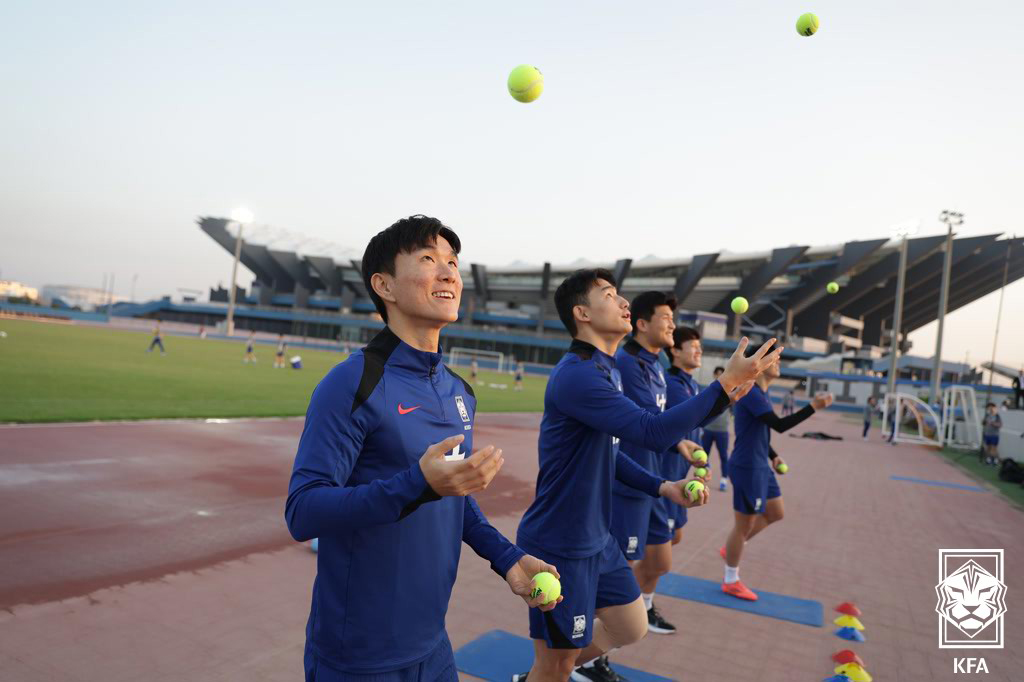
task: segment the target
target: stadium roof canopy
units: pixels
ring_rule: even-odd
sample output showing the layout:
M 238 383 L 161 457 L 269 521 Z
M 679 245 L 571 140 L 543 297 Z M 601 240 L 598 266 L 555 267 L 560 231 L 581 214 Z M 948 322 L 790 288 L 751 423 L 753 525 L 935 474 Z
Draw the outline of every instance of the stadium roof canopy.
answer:
M 680 308 L 732 315 L 728 303 L 739 294 L 751 301 L 743 325 L 828 340 L 838 333 L 850 333 L 869 345 L 882 345 L 884 331 L 891 328 L 899 257 L 899 241 L 883 237 L 823 246 L 796 245 L 749 253 L 718 252 L 667 258 L 624 258 L 613 263 L 576 262 L 529 265 L 491 266 L 475 263 L 463 268 L 467 304 L 479 310 L 496 311 L 507 309 L 536 319 L 541 330 L 553 316 L 553 291 L 565 276 L 579 267 L 605 267 L 612 271 L 621 291 L 628 297 L 650 289 L 673 291 L 681 302 Z M 239 259 L 254 275 L 268 298 L 274 293 L 294 293 L 296 308 L 317 292 L 349 302 L 367 297 L 359 271 L 359 259 L 351 252 L 319 253 L 315 243 L 305 250 L 277 250 L 245 240 Z M 955 238 L 948 311 L 955 310 L 1002 287 L 1005 271 L 1007 283 L 1024 277 L 1024 239 L 992 234 Z M 909 240 L 903 330 L 906 334 L 933 321 L 937 315 L 945 235 L 915 237 Z M 198 219 L 199 227 L 233 256 L 235 236 L 228 229 L 229 219 L 207 217 Z M 838 294 L 828 295 L 825 286 L 834 280 L 841 286 Z

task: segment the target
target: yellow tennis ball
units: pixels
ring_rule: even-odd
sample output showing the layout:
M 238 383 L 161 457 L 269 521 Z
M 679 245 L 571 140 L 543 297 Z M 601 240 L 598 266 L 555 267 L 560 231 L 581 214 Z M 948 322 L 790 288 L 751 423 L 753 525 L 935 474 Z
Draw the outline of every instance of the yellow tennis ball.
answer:
M 749 308 L 749 304 L 746 298 L 737 295 L 731 302 L 731 308 L 734 313 L 739 314 L 745 313 Z
M 703 467 L 695 468 L 694 475 L 700 478 L 706 478 L 708 474 L 707 469 Z
M 704 490 L 704 486 L 702 482 L 694 480 L 690 480 L 685 486 L 685 492 L 688 498 L 692 501 L 696 500 Z
M 788 465 L 784 463 L 780 463 L 777 467 L 776 469 L 779 474 L 783 475 L 787 473 L 788 471 Z
M 835 294 L 839 291 L 839 287 L 838 283 L 834 282 L 830 282 L 826 285 L 826 289 L 829 294 Z
M 536 67 L 528 65 L 520 65 L 513 69 L 508 78 L 508 90 L 511 96 L 519 102 L 526 103 L 535 101 L 541 94 L 544 88 L 544 81 L 542 73 Z
M 539 594 L 543 593 L 546 599 L 543 603 L 546 604 L 551 602 L 557 600 L 561 593 L 561 588 L 560 581 L 552 573 L 544 571 L 537 574 L 533 577 L 534 588 L 531 592 L 531 599 L 536 598 Z
M 818 17 L 812 13 L 805 13 L 799 17 L 796 24 L 797 32 L 801 35 L 807 37 L 813 35 L 818 30 L 820 23 Z
M 698 449 L 693 452 L 692 457 L 698 465 L 702 465 L 706 464 L 708 460 L 708 456 L 706 452 L 702 449 Z

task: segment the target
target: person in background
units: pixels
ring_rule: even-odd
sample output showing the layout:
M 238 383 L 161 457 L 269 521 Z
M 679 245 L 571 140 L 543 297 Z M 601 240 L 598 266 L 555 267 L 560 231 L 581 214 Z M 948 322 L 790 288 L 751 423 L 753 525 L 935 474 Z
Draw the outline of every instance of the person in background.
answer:
M 279 339 L 276 353 L 273 368 L 285 368 L 285 361 L 284 357 L 287 345 L 283 334 L 279 334 Z
M 478 379 L 478 374 L 479 368 L 477 360 L 474 357 L 471 362 L 470 368 L 471 384 L 476 385 L 481 385 L 481 383 Z
M 1012 386 L 1015 392 L 1014 405 L 1014 409 L 1024 409 L 1024 367 L 1022 367 L 1017 377 L 1013 379 Z
M 153 338 L 147 352 L 151 352 L 153 348 L 158 346 L 160 349 L 161 355 L 166 355 L 165 349 L 162 340 L 161 321 L 157 319 L 153 332 Z
M 863 414 L 863 429 L 862 436 L 863 440 L 868 440 L 868 434 L 873 417 L 877 410 L 877 400 L 874 396 L 870 396 L 867 400 Z
M 523 391 L 523 376 L 525 365 L 523 362 L 519 362 L 516 366 L 515 373 L 515 379 L 514 391 Z
M 252 362 L 254 365 L 257 361 L 254 351 L 254 342 L 255 332 L 251 330 L 247 340 L 246 352 L 242 362 L 245 364 Z
M 701 447 L 710 457 L 713 445 L 717 448 L 721 462 L 719 491 L 726 491 L 728 487 L 729 434 L 732 415 L 732 408 L 730 407 L 703 428 L 701 440 Z M 716 381 L 724 371 L 724 367 L 719 366 L 714 369 L 713 376 Z
M 986 465 L 995 466 L 999 465 L 999 457 L 998 450 L 1000 429 L 1002 428 L 1002 420 L 998 412 L 994 403 L 990 402 L 986 405 L 986 413 L 983 420 L 984 462 Z
M 794 413 L 795 405 L 794 393 L 793 390 L 789 390 L 784 395 L 782 403 L 782 411 L 784 417 Z

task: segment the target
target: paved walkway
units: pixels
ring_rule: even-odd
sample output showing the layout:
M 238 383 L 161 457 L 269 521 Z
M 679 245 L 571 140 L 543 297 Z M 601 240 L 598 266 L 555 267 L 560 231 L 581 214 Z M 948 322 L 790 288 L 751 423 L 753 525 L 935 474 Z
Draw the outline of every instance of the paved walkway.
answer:
M 315 556 L 291 541 L 283 525 L 283 501 L 301 419 L 219 423 L 177 422 L 0 427 L 0 680 L 300 680 L 303 631 L 315 568 Z M 850 599 L 862 608 L 868 642 L 853 645 L 876 680 L 953 680 L 953 656 L 984 656 L 991 672 L 983 680 L 1019 680 L 1024 658 L 1018 646 L 1024 627 L 1024 608 L 1016 607 L 1016 577 L 1024 560 L 1020 512 L 994 493 L 942 488 L 889 479 L 894 475 L 972 485 L 976 483 L 927 449 L 860 441 L 858 425 L 827 413 L 804 425 L 849 438 L 837 443 L 775 436 L 776 447 L 792 468 L 782 482 L 788 517 L 749 544 L 740 574 L 751 587 L 822 601 L 831 620 L 831 606 Z M 765 681 L 820 680 L 830 674 L 829 654 L 850 644 L 833 636 L 834 627 L 814 628 L 660 596 L 658 607 L 682 632 L 672 637 L 652 635 L 612 659 L 677 680 Z M 1006 650 L 938 650 L 935 593 L 938 548 L 1006 548 L 1007 581 Z M 478 499 L 496 526 L 511 537 L 534 491 L 537 415 L 481 415 L 476 438 L 479 445 L 494 441 L 506 450 L 506 464 L 496 483 Z M 456 648 L 492 628 L 526 634 L 526 610 L 486 565 L 466 548 L 447 623 Z M 709 507 L 693 512 L 683 543 L 675 549 L 674 571 L 719 581 L 723 565 L 717 553 L 731 522 L 731 494 L 716 494 Z

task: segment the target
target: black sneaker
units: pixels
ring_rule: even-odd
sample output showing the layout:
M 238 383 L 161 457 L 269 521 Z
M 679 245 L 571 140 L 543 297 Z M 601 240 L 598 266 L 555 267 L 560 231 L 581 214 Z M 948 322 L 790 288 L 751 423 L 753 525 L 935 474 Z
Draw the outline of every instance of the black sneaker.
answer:
M 628 682 L 628 679 L 621 676 L 611 668 L 607 656 L 603 656 L 595 659 L 592 667 L 579 667 L 574 669 L 569 678 L 577 682 Z
M 511 682 L 526 682 L 528 674 L 528 672 L 524 673 L 519 673 L 511 675 Z
M 648 627 L 649 631 L 658 634 L 674 634 L 676 631 L 676 627 L 664 619 L 657 610 L 657 609 L 652 603 L 652 607 L 647 611 L 648 623 Z

